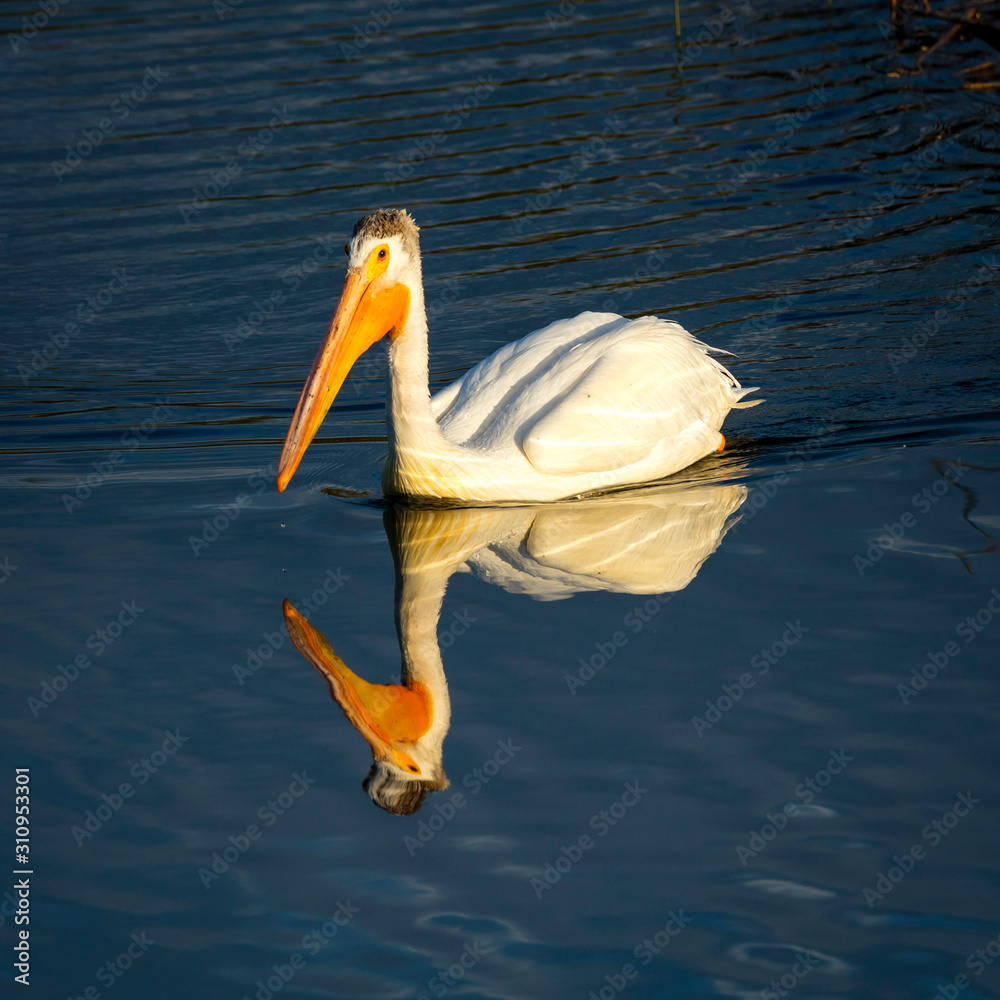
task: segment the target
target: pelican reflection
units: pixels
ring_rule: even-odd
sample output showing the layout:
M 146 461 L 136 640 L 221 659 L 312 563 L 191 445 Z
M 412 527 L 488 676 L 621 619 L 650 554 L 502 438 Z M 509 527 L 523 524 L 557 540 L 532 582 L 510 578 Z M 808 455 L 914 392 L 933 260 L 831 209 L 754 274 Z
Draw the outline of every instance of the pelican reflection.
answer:
M 393 508 L 384 513 L 384 523 L 396 569 L 395 614 L 402 664 L 399 684 L 373 684 L 356 675 L 335 653 L 326 638 L 286 600 L 284 611 L 289 634 L 298 649 L 326 680 L 332 697 L 371 746 L 374 764 L 362 785 L 376 804 L 392 814 L 407 815 L 419 809 L 428 793 L 449 786 L 442 762 L 442 746 L 450 724 L 451 707 L 438 636 L 439 619 L 448 582 L 454 572 L 470 572 L 486 582 L 541 601 L 564 599 L 578 592 L 598 590 L 645 595 L 680 591 L 692 581 L 707 558 L 718 548 L 748 490 L 739 484 L 710 484 L 647 489 L 591 499 L 534 506 L 428 509 Z

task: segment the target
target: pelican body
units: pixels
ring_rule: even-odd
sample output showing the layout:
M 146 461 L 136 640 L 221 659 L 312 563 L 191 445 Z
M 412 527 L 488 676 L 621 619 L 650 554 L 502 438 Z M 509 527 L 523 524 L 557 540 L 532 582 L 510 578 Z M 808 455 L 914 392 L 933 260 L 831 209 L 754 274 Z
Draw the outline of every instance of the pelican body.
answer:
M 283 492 L 356 359 L 377 340 L 388 334 L 387 424 L 389 452 L 381 476 L 385 495 L 478 502 L 546 502 L 663 478 L 724 447 L 721 425 L 730 409 L 757 403 L 740 401 L 748 392 L 709 352 L 713 350 L 675 323 L 649 316 L 629 320 L 615 314 L 587 312 L 556 322 L 496 351 L 451 385 L 431 397 L 428 382 L 428 340 L 417 226 L 406 211 L 380 209 L 357 222 L 348 247 L 347 275 L 339 305 L 301 395 L 280 459 L 277 486 Z

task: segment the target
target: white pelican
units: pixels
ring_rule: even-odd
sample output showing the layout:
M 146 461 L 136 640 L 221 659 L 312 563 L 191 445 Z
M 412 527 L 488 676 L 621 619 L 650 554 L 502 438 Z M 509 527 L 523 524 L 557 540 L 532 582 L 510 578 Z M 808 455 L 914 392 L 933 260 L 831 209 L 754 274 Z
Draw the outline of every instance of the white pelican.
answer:
M 500 349 L 432 398 L 428 386 L 428 340 L 417 226 L 406 211 L 380 209 L 357 222 L 349 245 L 347 274 L 339 305 L 301 395 L 281 455 L 277 486 L 283 492 L 354 362 L 375 341 L 389 334 L 387 405 L 388 456 L 381 475 L 385 495 L 478 501 L 550 501 L 667 477 L 725 445 L 719 429 L 730 408 L 755 405 L 739 401 L 748 391 L 707 352 L 713 350 L 676 324 L 648 315 L 631 321 L 615 314 L 587 312 L 552 324 Z

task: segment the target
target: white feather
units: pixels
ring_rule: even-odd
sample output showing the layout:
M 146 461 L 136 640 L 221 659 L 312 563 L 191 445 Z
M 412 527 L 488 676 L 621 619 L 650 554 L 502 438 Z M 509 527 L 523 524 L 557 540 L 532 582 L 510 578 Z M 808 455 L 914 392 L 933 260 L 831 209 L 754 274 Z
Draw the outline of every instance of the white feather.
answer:
M 430 410 L 446 447 L 435 447 L 427 428 L 415 423 L 408 435 L 406 414 L 393 432 L 398 460 L 392 464 L 388 490 L 477 501 L 557 499 L 620 485 L 659 479 L 682 469 L 720 447 L 720 428 L 727 413 L 749 392 L 709 353 L 710 349 L 677 324 L 649 316 L 631 320 L 609 313 L 587 313 L 554 323 L 496 351 L 430 400 Z M 403 377 L 408 368 L 402 336 L 389 349 L 397 354 L 394 377 Z

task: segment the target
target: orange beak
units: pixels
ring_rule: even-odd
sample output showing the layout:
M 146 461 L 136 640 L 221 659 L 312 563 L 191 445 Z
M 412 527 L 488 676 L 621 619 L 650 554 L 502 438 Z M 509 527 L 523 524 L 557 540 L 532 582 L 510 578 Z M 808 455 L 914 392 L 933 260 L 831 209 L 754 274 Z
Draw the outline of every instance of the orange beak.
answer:
M 407 686 L 396 684 L 371 684 L 351 671 L 334 652 L 325 637 L 317 630 L 286 600 L 283 609 L 289 634 L 296 647 L 327 681 L 333 698 L 338 702 L 350 722 L 367 740 L 375 757 L 390 760 L 408 774 L 421 775 L 421 768 L 407 751 L 430 729 L 433 716 L 433 708 L 428 690 L 420 683 Z
M 352 366 L 365 350 L 391 330 L 400 330 L 405 322 L 409 306 L 409 290 L 403 283 L 373 291 L 376 283 L 359 270 L 351 269 L 347 274 L 341 298 L 327 334 L 306 381 L 285 441 L 279 465 L 277 489 L 283 492 L 318 430 Z

